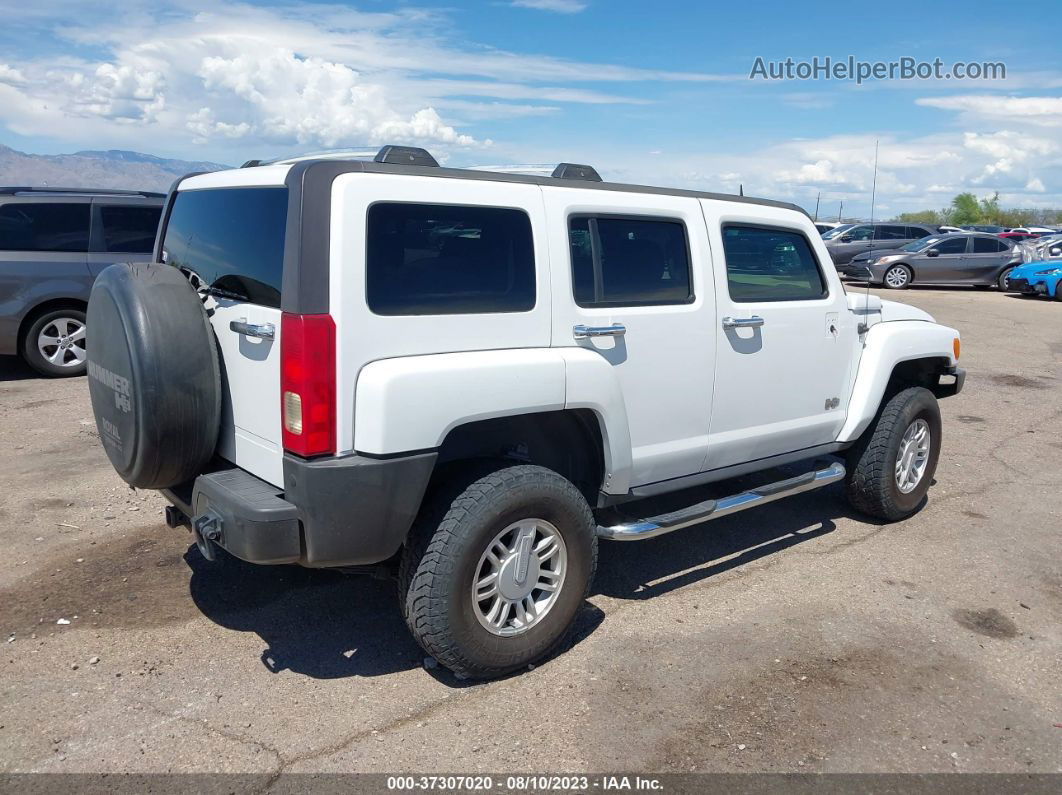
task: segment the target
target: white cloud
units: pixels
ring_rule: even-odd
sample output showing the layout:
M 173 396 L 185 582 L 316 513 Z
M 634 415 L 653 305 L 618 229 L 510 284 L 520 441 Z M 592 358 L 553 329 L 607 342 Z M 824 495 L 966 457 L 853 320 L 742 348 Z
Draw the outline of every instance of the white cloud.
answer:
M 576 13 L 580 12 L 586 8 L 587 3 L 576 0 L 512 0 L 511 5 L 517 7 L 521 7 L 567 14 Z
M 1046 189 L 1043 183 L 1039 178 L 1033 177 L 1025 184 L 1025 190 L 1038 193 L 1043 193 Z
M 947 110 L 959 111 L 967 117 L 976 118 L 1005 119 L 1043 126 L 1062 126 L 1062 97 L 1024 97 L 989 95 L 959 95 L 947 97 L 925 97 L 916 99 L 916 104 Z
M 25 78 L 19 70 L 4 63 L 0 63 L 0 83 L 5 83 L 11 85 L 20 85 L 25 82 Z

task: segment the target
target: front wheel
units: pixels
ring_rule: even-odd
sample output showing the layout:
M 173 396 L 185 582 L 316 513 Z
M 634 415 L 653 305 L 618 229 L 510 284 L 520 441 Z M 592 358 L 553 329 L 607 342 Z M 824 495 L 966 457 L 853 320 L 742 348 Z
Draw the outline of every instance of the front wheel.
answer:
M 997 285 L 1000 290 L 1005 292 L 1009 290 L 1009 279 L 1011 274 L 1014 269 L 1012 266 L 1004 270 L 999 276 L 997 280 Z
M 894 265 L 885 272 L 883 278 L 883 283 L 886 288 L 893 289 L 904 289 L 908 287 L 912 280 L 912 275 L 910 270 L 904 265 Z
M 407 624 L 419 644 L 440 663 L 462 677 L 487 678 L 508 674 L 549 654 L 562 642 L 587 594 L 596 568 L 597 546 L 594 520 L 585 498 L 569 481 L 547 468 L 529 465 L 507 466 L 502 464 L 484 473 L 474 472 L 443 485 L 427 502 L 413 528 L 400 565 L 399 584 Z
M 941 421 L 938 403 L 932 392 L 922 387 L 911 387 L 898 393 L 887 401 L 872 424 L 847 453 L 846 495 L 851 505 L 863 513 L 888 521 L 904 519 L 917 511 L 922 503 L 934 476 L 941 447 Z

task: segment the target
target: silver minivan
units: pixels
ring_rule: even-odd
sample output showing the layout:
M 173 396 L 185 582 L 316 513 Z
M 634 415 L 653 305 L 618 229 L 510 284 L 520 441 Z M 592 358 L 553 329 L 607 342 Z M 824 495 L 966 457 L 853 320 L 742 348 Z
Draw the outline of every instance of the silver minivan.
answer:
M 42 375 L 53 377 L 82 375 L 85 371 L 85 312 L 93 280 L 104 268 L 116 262 L 150 261 L 165 194 L 137 191 L 15 187 L 0 187 L 0 355 L 17 354 Z

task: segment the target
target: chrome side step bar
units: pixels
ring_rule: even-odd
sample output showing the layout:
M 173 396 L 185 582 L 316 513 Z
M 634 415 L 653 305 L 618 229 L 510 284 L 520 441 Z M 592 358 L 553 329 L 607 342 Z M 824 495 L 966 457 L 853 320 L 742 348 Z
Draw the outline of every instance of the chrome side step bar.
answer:
M 609 540 L 628 541 L 642 540 L 655 537 L 705 521 L 718 518 L 790 496 L 825 486 L 844 479 L 846 469 L 839 461 L 824 469 L 810 472 L 717 500 L 709 500 L 672 512 L 616 525 L 596 527 L 598 537 Z

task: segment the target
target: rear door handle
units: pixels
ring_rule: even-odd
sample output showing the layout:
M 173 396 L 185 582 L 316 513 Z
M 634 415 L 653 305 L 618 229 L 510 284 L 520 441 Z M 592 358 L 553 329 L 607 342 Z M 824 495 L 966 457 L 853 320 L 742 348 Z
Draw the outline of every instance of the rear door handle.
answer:
M 722 318 L 722 326 L 724 329 L 745 328 L 754 328 L 763 326 L 765 322 L 761 316 L 754 316 L 747 318 L 735 318 L 728 316 Z
M 609 326 L 588 326 L 580 324 L 573 327 L 573 335 L 575 339 L 582 339 L 596 337 L 616 337 L 623 336 L 626 331 L 626 327 L 622 324 L 616 323 Z
M 256 324 L 248 323 L 244 317 L 239 320 L 230 321 L 229 329 L 241 335 L 269 340 L 273 340 L 275 335 L 275 327 L 273 323 Z

